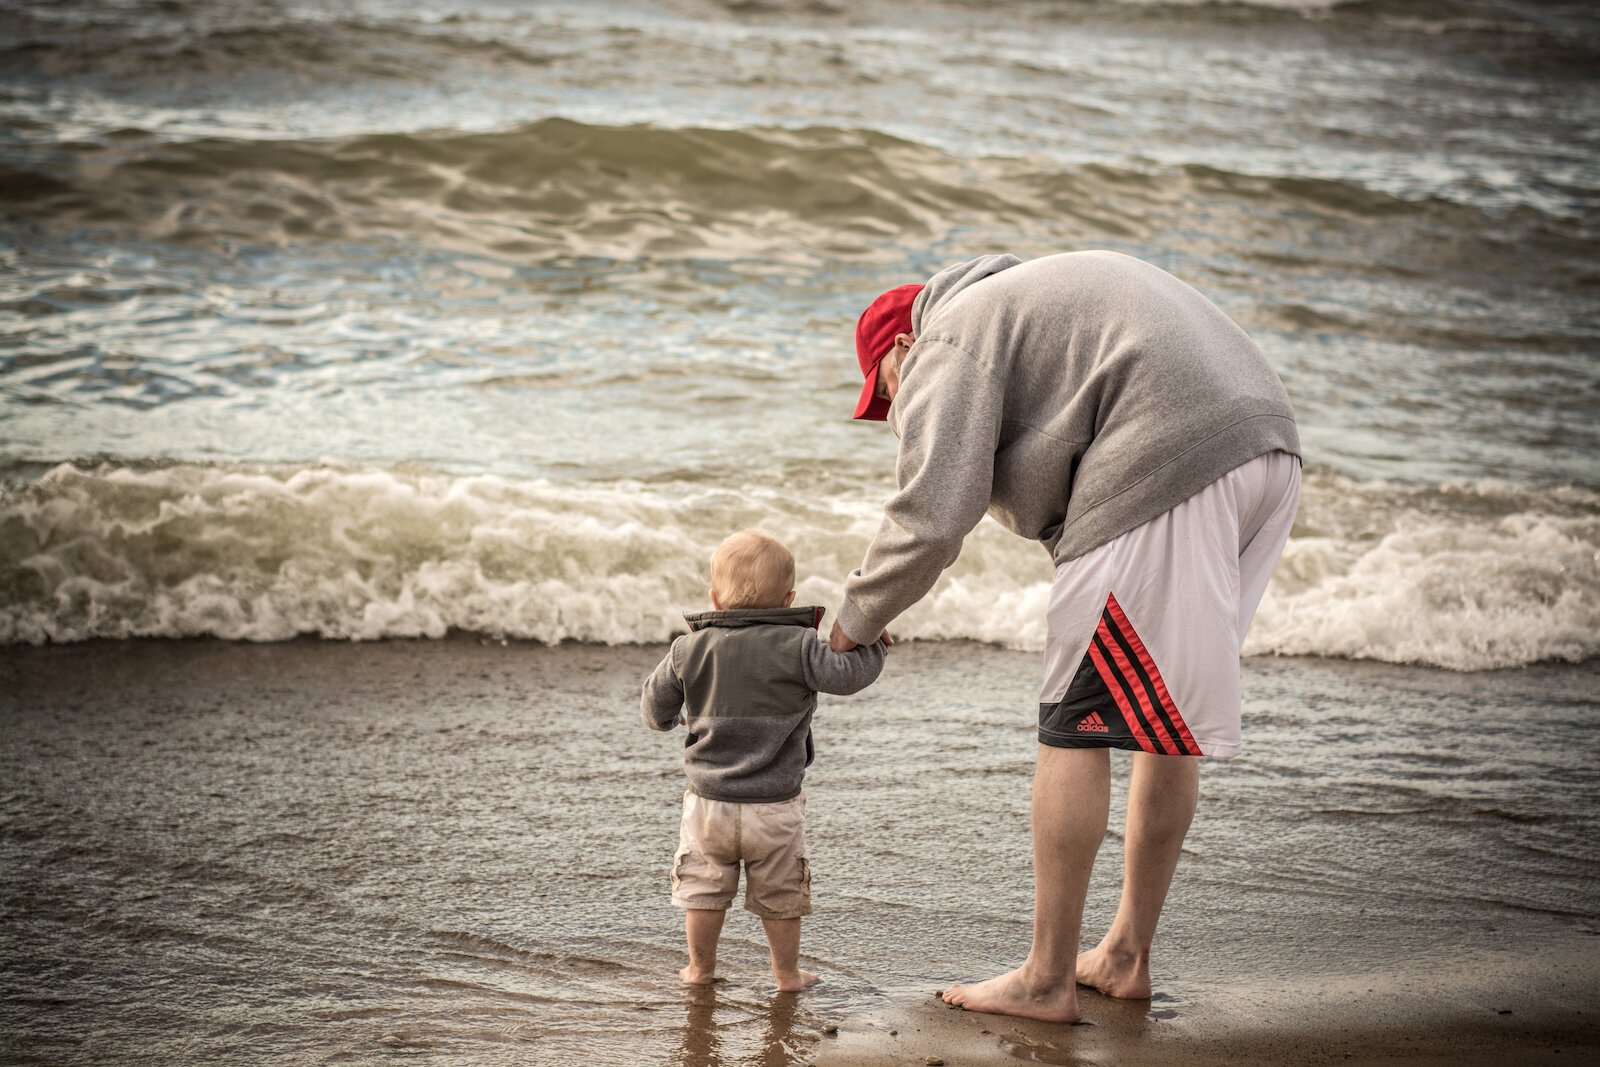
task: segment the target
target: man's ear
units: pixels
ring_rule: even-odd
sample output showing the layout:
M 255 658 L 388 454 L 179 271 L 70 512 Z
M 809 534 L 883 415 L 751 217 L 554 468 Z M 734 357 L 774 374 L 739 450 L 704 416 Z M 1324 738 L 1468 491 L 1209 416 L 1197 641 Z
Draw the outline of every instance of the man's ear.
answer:
M 785 597 L 781 606 L 786 608 L 792 605 L 796 594 L 794 590 L 790 590 Z
M 915 336 L 909 333 L 898 333 L 895 338 L 895 343 L 897 347 L 901 347 L 908 350 L 915 342 Z

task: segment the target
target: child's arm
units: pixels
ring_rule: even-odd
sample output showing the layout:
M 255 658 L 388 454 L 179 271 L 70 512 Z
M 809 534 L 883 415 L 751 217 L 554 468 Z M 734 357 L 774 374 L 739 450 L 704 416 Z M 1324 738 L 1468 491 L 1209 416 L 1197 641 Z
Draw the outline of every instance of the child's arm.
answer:
M 684 698 L 682 683 L 673 666 L 673 650 L 669 649 L 667 654 L 644 683 L 641 695 L 641 713 L 646 725 L 657 731 L 668 731 L 677 725 Z
M 839 695 L 851 695 L 865 688 L 877 679 L 885 663 L 886 645 L 881 638 L 869 645 L 861 645 L 843 653 L 833 651 L 826 641 L 812 634 L 813 639 L 805 642 L 804 664 L 806 684 L 816 691 Z

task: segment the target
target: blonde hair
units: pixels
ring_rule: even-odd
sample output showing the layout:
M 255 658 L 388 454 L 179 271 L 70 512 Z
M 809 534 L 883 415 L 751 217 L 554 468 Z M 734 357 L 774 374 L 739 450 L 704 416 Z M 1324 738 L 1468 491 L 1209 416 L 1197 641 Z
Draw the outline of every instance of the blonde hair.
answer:
M 711 586 L 722 609 L 779 607 L 794 586 L 795 562 L 792 553 L 779 541 L 760 529 L 747 529 L 730 535 L 720 544 L 711 557 Z

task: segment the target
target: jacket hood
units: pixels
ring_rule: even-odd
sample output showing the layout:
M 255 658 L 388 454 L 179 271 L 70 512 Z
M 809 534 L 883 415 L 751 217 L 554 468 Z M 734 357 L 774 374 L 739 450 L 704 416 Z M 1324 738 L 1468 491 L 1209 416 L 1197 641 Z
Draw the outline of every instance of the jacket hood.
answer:
M 1021 258 L 1011 254 L 990 254 L 948 267 L 932 277 L 917 297 L 912 308 L 912 333 L 920 338 L 924 330 L 924 324 L 930 321 L 939 308 L 949 303 L 953 298 L 984 279 L 1021 263 Z
M 705 611 L 685 614 L 684 618 L 692 631 L 713 627 L 741 628 L 756 625 L 791 625 L 815 628 L 820 624 L 824 608 L 810 606 L 799 606 L 786 608 L 753 608 Z

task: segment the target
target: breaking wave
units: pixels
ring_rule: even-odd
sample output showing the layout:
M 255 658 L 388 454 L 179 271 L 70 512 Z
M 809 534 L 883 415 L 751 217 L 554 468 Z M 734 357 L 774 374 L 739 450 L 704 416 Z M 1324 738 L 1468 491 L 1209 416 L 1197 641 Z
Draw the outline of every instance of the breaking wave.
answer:
M 957 162 L 936 150 L 871 131 L 830 128 L 738 130 L 593 125 L 550 118 L 498 133 L 391 133 L 330 140 L 263 141 L 216 138 L 166 143 L 128 130 L 68 166 L 47 159 L 6 167 L 3 177 L 32 215 L 53 225 L 131 227 L 150 239 L 285 245 L 295 241 L 419 237 L 431 244 L 500 256 L 738 254 L 798 243 L 815 252 L 856 253 L 892 235 L 930 231 L 943 215 L 1008 212 L 1004 200 L 960 179 Z
M 67 464 L 0 496 L 0 644 L 66 642 L 96 638 L 197 637 L 276 642 L 304 634 L 333 639 L 439 637 L 452 630 L 549 642 L 641 643 L 665 640 L 682 628 L 681 614 L 704 601 L 705 559 L 729 530 L 760 524 L 785 539 L 800 561 L 799 601 L 832 607 L 875 527 L 881 485 L 821 501 L 796 501 L 781 490 L 666 484 L 571 484 L 423 471 Z M 1496 669 L 1546 660 L 1578 661 L 1600 654 L 1600 494 L 1574 488 L 1532 489 L 1498 485 L 1409 487 L 1311 472 L 1295 532 L 1246 645 L 1247 654 L 1321 655 L 1437 665 L 1458 670 Z M 930 596 L 895 624 L 896 637 L 976 640 L 1027 649 L 1041 648 L 1050 566 L 1044 553 L 986 521 Z
M 1600 653 L 1600 494 L 1576 488 L 1541 490 L 1496 483 L 1439 487 L 1410 487 L 1325 476 L 1308 480 L 1295 533 L 1284 553 L 1246 644 L 1246 653 L 1307 654 L 1435 665 L 1458 670 L 1496 669 L 1546 660 L 1580 661 Z
M 1172 213 L 1198 198 L 1245 220 L 1269 213 L 1323 216 L 1332 226 L 1423 226 L 1457 235 L 1454 255 L 1488 231 L 1500 242 L 1535 233 L 1554 256 L 1589 257 L 1595 245 L 1585 227 L 1564 214 L 1579 192 L 1567 189 L 1544 206 L 1484 207 L 1437 198 L 1407 199 L 1348 180 L 1248 175 L 1195 164 L 1146 172 L 1095 164 L 1073 167 L 1009 157 L 958 158 L 936 148 L 873 130 L 835 127 L 719 129 L 597 125 L 551 118 L 496 132 L 441 131 L 290 140 L 215 138 L 169 141 L 140 130 L 122 130 L 63 152 L 13 154 L 0 170 L 19 217 L 49 228 L 131 231 L 143 238 L 214 246 L 285 246 L 304 241 L 396 240 L 501 257 L 760 256 L 765 259 L 868 254 L 900 241 L 941 237 L 962 226 L 984 226 L 998 233 L 1141 239 L 1169 224 Z

